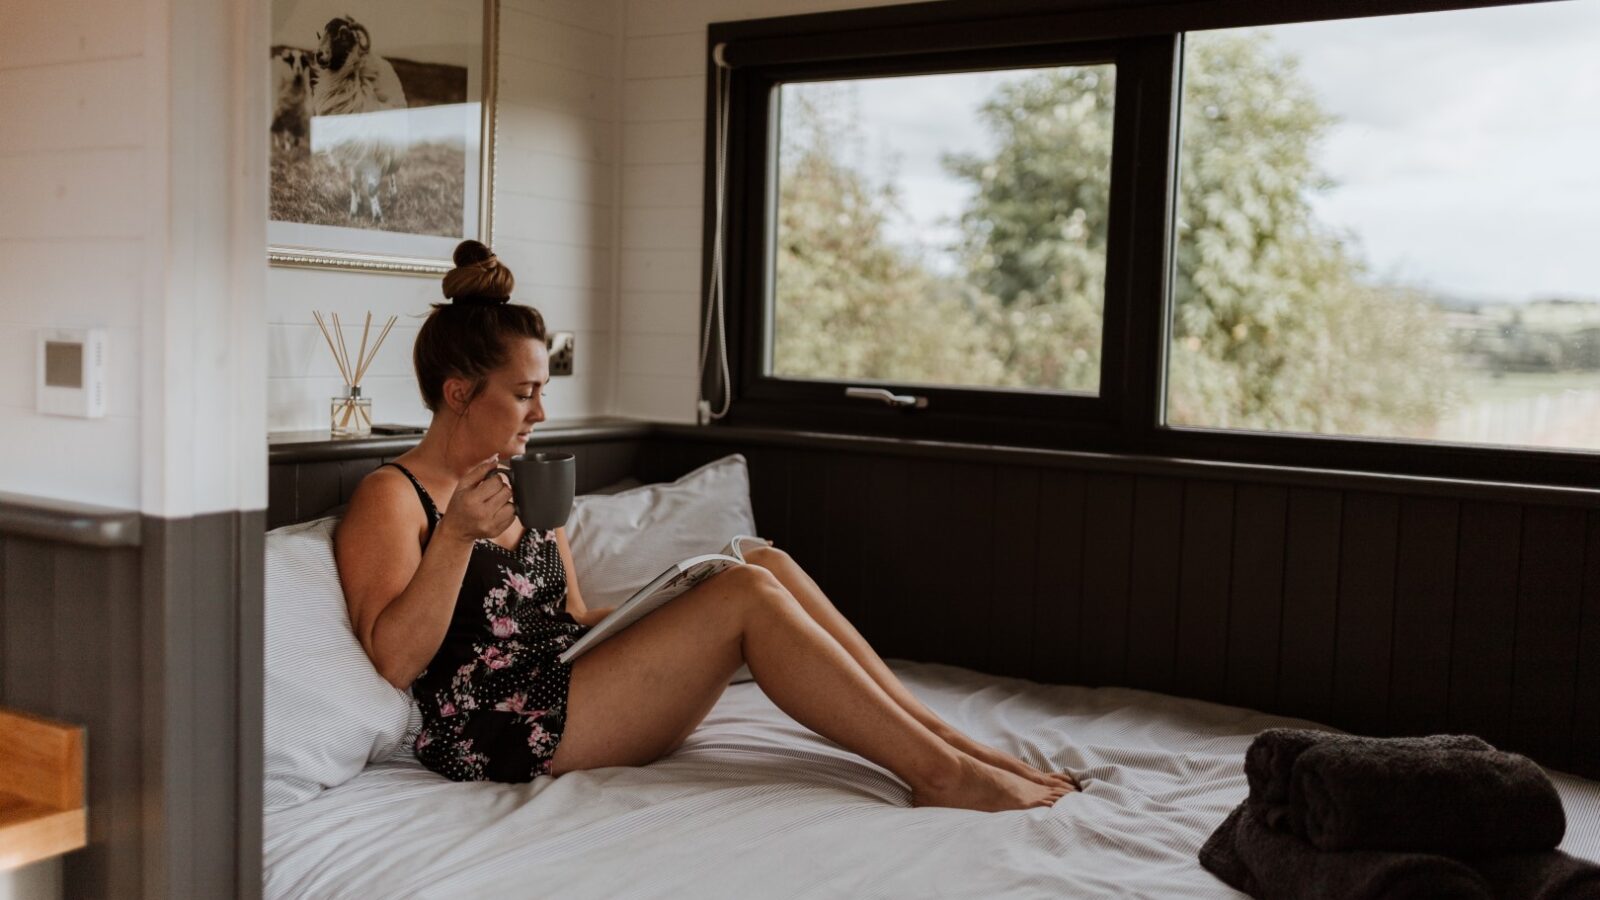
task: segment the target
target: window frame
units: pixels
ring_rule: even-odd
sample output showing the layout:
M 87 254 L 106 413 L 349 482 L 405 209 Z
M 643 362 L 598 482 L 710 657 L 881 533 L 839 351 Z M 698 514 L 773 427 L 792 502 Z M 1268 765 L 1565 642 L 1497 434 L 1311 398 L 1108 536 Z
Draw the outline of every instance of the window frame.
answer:
M 944 0 L 936 2 L 723 23 L 708 28 L 705 226 L 702 283 L 709 284 L 715 216 L 715 70 L 709 49 L 723 43 L 725 58 L 733 65 L 727 131 L 724 270 L 731 399 L 729 414 L 717 423 L 928 440 L 941 440 L 1419 476 L 1576 485 L 1592 483 L 1600 458 L 1596 451 L 1415 442 L 1388 438 L 1226 430 L 1164 424 L 1179 137 L 1183 35 L 1192 31 L 1521 5 L 1557 0 L 1263 0 L 1193 0 L 1161 3 L 1133 0 Z M 1115 62 L 1117 71 L 1100 392 L 1093 396 L 892 383 L 784 379 L 763 373 L 777 177 L 771 97 L 775 85 L 787 82 L 1095 62 Z M 903 410 L 843 397 L 851 383 L 929 397 L 927 409 Z M 714 364 L 701 373 L 708 396 L 717 396 Z

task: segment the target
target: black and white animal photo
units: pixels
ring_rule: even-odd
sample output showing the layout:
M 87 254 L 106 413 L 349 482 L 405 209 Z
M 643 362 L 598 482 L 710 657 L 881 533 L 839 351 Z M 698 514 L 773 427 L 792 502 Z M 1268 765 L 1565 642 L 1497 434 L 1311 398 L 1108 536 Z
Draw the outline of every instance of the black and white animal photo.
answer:
M 468 140 L 457 105 L 467 102 L 467 70 L 459 65 L 407 57 L 402 49 L 385 45 L 383 14 L 358 17 L 342 12 L 317 18 L 318 27 L 302 34 L 278 33 L 271 54 L 273 81 L 271 219 L 282 222 L 327 225 L 446 237 L 462 237 Z

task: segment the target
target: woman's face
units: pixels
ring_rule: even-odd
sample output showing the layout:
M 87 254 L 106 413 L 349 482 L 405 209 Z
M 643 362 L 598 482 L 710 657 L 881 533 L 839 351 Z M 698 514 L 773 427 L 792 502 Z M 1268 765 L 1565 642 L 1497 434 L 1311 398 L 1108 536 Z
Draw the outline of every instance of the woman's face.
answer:
M 465 421 L 479 444 L 485 447 L 483 454 L 498 453 L 502 460 L 523 452 L 531 429 L 546 418 L 543 403 L 543 389 L 548 381 L 548 351 L 541 341 L 519 338 L 509 342 L 507 362 L 489 374 L 483 390 L 471 403 Z

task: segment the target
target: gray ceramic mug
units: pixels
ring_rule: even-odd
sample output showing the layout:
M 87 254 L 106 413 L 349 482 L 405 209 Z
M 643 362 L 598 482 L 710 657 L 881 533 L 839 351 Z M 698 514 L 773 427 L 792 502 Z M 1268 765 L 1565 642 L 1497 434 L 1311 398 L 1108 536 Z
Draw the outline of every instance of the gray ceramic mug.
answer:
M 572 510 L 575 492 L 575 457 L 572 453 L 554 452 L 538 452 L 515 455 L 501 471 L 509 476 L 518 516 L 524 526 L 541 532 L 564 526 Z

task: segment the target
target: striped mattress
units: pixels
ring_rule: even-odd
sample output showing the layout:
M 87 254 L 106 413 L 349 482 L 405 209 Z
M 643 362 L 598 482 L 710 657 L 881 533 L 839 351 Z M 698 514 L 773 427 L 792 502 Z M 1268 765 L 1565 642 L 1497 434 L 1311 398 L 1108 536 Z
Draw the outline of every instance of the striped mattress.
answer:
M 943 666 L 893 662 L 907 686 L 946 719 L 976 737 L 1039 763 L 1050 763 L 1087 776 L 1087 790 L 1046 809 L 997 814 L 909 807 L 907 789 L 885 771 L 800 727 L 774 707 L 754 684 L 733 685 L 682 749 L 649 767 L 600 769 L 521 785 L 449 783 L 406 758 L 371 766 L 346 784 L 265 818 L 265 894 L 266 898 L 635 897 L 787 898 L 1082 897 L 1219 898 L 1240 896 L 1197 866 L 1196 851 L 1207 835 L 1246 794 L 1241 758 L 1253 734 L 1266 727 L 1307 723 L 1219 705 L 1127 689 L 1046 686 Z M 1600 861 L 1600 783 L 1556 774 L 1570 820 L 1564 850 Z

